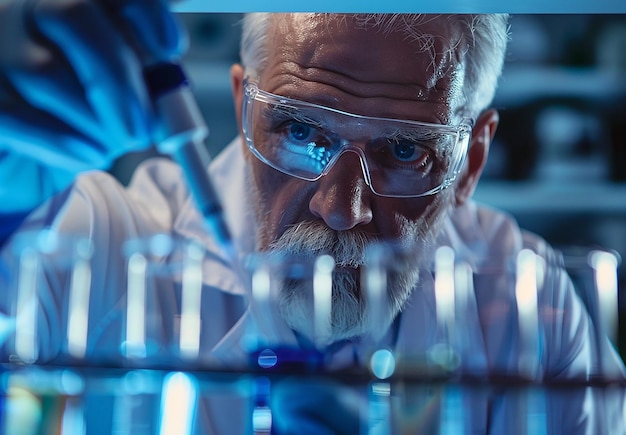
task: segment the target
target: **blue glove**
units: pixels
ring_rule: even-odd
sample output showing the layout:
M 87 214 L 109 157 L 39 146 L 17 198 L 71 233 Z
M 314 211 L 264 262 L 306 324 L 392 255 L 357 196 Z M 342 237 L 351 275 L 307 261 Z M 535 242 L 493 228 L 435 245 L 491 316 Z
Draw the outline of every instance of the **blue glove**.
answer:
M 185 50 L 187 41 L 174 15 L 170 13 L 164 0 L 7 0 L 0 3 L 0 60 L 0 174 L 10 165 L 15 165 L 16 157 L 40 168 L 56 182 L 54 191 L 67 186 L 56 186 L 61 178 L 68 186 L 74 176 L 84 170 L 106 168 L 118 157 L 126 152 L 144 149 L 150 145 L 153 116 L 150 99 L 143 82 L 142 71 L 146 64 L 177 59 Z M 25 187 L 25 195 L 19 203 L 6 200 L 7 189 L 0 189 L 0 214 L 16 213 L 35 207 L 49 196 L 50 192 Z M 18 189 L 29 180 L 16 179 L 10 189 Z

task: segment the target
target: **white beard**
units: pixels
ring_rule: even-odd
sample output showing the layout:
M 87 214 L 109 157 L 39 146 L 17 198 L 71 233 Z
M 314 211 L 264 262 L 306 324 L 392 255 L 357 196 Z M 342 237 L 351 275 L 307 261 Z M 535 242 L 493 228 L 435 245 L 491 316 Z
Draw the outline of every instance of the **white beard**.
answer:
M 336 266 L 333 276 L 330 335 L 323 344 L 314 337 L 312 279 L 291 280 L 277 292 L 275 303 L 281 316 L 288 326 L 317 344 L 328 345 L 334 342 L 355 337 L 370 336 L 376 339 L 382 338 L 395 318 L 401 311 L 419 282 L 420 269 L 430 266 L 435 243 L 445 217 L 452 208 L 454 193 L 453 187 L 439 193 L 418 220 L 413 221 L 396 214 L 397 225 L 401 228 L 400 237 L 395 242 L 387 242 L 387 247 L 398 255 L 390 258 L 386 298 L 376 310 L 377 322 L 372 322 L 371 313 L 360 286 L 361 269 L 367 262 L 366 253 L 369 245 L 386 242 L 370 234 L 356 230 L 342 231 L 332 230 L 321 221 L 296 223 L 267 246 L 263 241 L 270 229 L 266 219 L 268 208 L 265 202 L 270 200 L 261 193 L 254 182 L 250 169 L 250 165 L 246 165 L 246 176 L 250 187 L 248 200 L 253 203 L 257 226 L 257 248 L 283 258 L 298 257 L 309 265 L 311 272 L 314 261 L 319 255 L 328 254 L 334 258 Z
M 367 233 L 356 231 L 333 231 L 322 222 L 301 222 L 289 228 L 269 246 L 269 252 L 285 258 L 299 258 L 310 271 L 304 278 L 283 280 L 282 290 L 278 292 L 276 303 L 279 312 L 289 327 L 303 335 L 318 345 L 325 346 L 340 340 L 369 335 L 378 341 L 384 335 L 395 318 L 403 308 L 419 281 L 420 269 L 430 265 L 432 250 L 443 220 L 449 209 L 451 190 L 441 192 L 439 197 L 428 208 L 421 219 L 412 222 L 401 216 L 396 217 L 402 229 L 399 241 L 395 243 L 386 243 Z M 315 259 L 322 254 L 331 255 L 335 261 L 336 268 L 333 275 L 330 335 L 320 342 L 320 337 L 315 336 L 312 272 Z M 381 243 L 393 252 L 387 263 L 386 293 L 373 313 L 361 288 L 361 273 L 368 260 L 366 253 L 370 244 Z

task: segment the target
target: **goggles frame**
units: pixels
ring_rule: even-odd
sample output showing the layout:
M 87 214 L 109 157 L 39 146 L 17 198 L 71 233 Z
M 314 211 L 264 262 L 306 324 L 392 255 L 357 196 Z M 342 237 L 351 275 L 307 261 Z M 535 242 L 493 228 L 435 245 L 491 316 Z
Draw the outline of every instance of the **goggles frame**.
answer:
M 436 194 L 452 185 L 462 170 L 468 152 L 473 124 L 472 118 L 466 118 L 458 125 L 437 124 L 419 121 L 366 116 L 360 115 L 321 105 L 278 95 L 260 89 L 257 83 L 247 77 L 244 81 L 244 95 L 242 111 L 242 127 L 244 138 L 249 149 L 259 160 L 280 172 L 293 177 L 307 181 L 313 182 L 317 181 L 329 172 L 341 155 L 347 152 L 353 152 L 359 156 L 365 182 L 373 193 L 379 196 L 397 198 L 416 198 Z M 377 192 L 372 183 L 371 174 L 364 151 L 360 148 L 350 144 L 350 140 L 343 140 L 340 148 L 327 163 L 322 171 L 316 177 L 307 177 L 290 171 L 265 157 L 254 144 L 252 128 L 253 122 L 252 115 L 255 101 L 270 104 L 319 109 L 367 122 L 389 122 L 418 127 L 425 127 L 446 134 L 456 135 L 456 141 L 452 149 L 450 164 L 445 176 L 441 183 L 424 192 L 417 194 L 393 194 Z

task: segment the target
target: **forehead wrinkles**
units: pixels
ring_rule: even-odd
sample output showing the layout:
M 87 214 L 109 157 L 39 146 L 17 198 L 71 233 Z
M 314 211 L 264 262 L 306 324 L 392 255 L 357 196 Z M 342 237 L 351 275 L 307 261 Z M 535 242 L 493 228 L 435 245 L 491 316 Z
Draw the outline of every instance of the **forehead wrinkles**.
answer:
M 342 74 L 352 80 L 368 83 L 368 71 L 385 71 L 384 63 L 388 63 L 387 71 L 396 71 L 404 65 L 404 69 L 410 68 L 403 81 L 412 76 L 411 82 L 406 84 L 415 88 L 436 89 L 444 90 L 462 78 L 463 60 L 468 44 L 462 30 L 461 19 L 456 16 L 417 14 L 286 14 L 275 20 L 275 40 L 284 52 L 277 54 L 288 62 L 292 59 L 301 69 L 298 73 L 305 79 L 315 80 L 326 74 L 329 80 L 338 80 Z M 386 53 L 387 57 L 375 63 L 375 68 L 359 68 L 339 63 L 338 67 L 332 62 L 338 58 L 340 62 L 353 55 L 355 60 L 364 62 L 380 60 L 372 57 L 379 54 L 375 42 L 369 49 L 352 49 L 349 42 L 358 39 L 362 39 L 377 42 L 386 37 L 392 45 L 395 38 L 398 44 L 406 43 L 405 51 L 397 50 L 398 54 L 394 59 L 393 52 Z M 406 53 L 412 52 L 416 57 L 407 59 Z M 285 40 L 289 40 L 290 44 L 279 44 Z
M 438 80 L 449 74 L 454 74 L 462 62 L 463 55 L 467 50 L 467 42 L 461 29 L 461 16 L 455 15 L 401 14 L 380 14 L 355 14 L 351 16 L 354 21 L 356 28 L 367 30 L 374 30 L 382 34 L 401 33 L 405 40 L 416 47 L 415 54 L 427 54 L 430 58 L 429 72 L 432 74 L 428 83 L 428 87 L 435 87 Z

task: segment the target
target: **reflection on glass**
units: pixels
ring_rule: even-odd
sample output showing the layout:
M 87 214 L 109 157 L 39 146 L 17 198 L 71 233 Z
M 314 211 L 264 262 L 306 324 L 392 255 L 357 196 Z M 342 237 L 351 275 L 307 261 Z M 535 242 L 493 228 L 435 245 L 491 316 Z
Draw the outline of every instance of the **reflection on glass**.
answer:
M 271 386 L 270 380 L 265 377 L 261 376 L 256 378 L 253 385 L 254 391 L 253 396 L 252 417 L 252 431 L 254 435 L 268 434 L 272 433 L 272 411 L 270 406 Z
M 76 236 L 60 234 L 50 229 L 18 235 L 14 245 L 15 263 L 12 273 L 12 284 L 6 296 L 12 309 L 11 317 L 14 322 L 14 334 L 9 344 L 10 359 L 28 364 L 44 361 L 65 353 L 74 358 L 83 358 L 87 352 L 89 327 L 89 312 L 93 247 L 88 239 Z M 56 294 L 50 291 L 51 287 L 56 288 Z
M 619 258 L 615 253 L 604 251 L 594 250 L 588 254 L 588 261 L 592 268 L 594 273 L 595 295 L 597 302 L 598 315 L 596 317 L 599 321 L 598 327 L 604 333 L 615 343 L 616 339 L 618 310 L 618 274 Z
M 313 309 L 314 317 L 313 332 L 314 341 L 320 348 L 328 343 L 332 333 L 332 290 L 333 284 L 332 279 L 332 275 L 335 265 L 334 259 L 330 256 L 326 255 L 322 255 L 317 258 L 314 264 L 313 287 L 313 293 L 314 305 Z
M 539 327 L 539 319 L 537 295 L 538 289 L 538 258 L 532 251 L 525 249 L 518 253 L 516 267 L 515 298 L 517 307 L 518 319 L 518 325 L 520 333 L 520 343 L 519 372 L 520 376 L 526 376 L 530 379 L 534 379 L 539 368 L 540 360 L 539 338 L 540 334 Z
M 175 372 L 167 375 L 164 379 L 160 415 L 161 413 L 160 429 L 159 431 L 160 435 L 179 434 L 183 435 L 192 433 L 195 410 L 195 406 L 198 394 L 196 382 L 191 376 L 181 372 Z
M 383 382 L 373 382 L 370 386 L 369 391 L 367 417 L 368 425 L 367 430 L 363 432 L 368 435 L 386 435 L 390 433 L 391 427 L 391 388 L 389 383 Z
M 157 234 L 149 237 L 128 241 L 124 247 L 127 269 L 127 286 L 125 310 L 125 326 L 120 348 L 123 357 L 138 364 L 149 364 L 175 362 L 183 365 L 185 361 L 196 362 L 200 354 L 202 291 L 204 271 L 203 267 L 206 251 L 194 241 L 177 239 L 165 234 Z
M 268 329 L 255 329 L 249 368 L 202 366 L 201 317 L 205 252 L 201 247 L 160 235 L 127 244 L 126 257 L 128 291 L 119 306 L 127 325 L 119 339 L 125 353 L 116 368 L 95 367 L 87 357 L 92 320 L 89 316 L 92 249 L 88 243 L 69 242 L 70 251 L 56 249 L 65 244 L 53 234 L 41 234 L 20 249 L 17 285 L 9 291 L 15 310 L 15 371 L 1 376 L 7 404 L 3 404 L 2 430 L 9 434 L 27 416 L 30 422 L 21 433 L 45 433 L 50 426 L 63 433 L 88 433 L 105 420 L 111 432 L 189 433 L 226 420 L 236 433 L 278 433 L 287 426 L 311 419 L 309 426 L 343 434 L 346 428 L 361 434 L 425 433 L 442 434 L 471 433 L 551 434 L 555 428 L 573 430 L 577 424 L 590 433 L 623 433 L 625 385 L 602 378 L 602 367 L 583 367 L 585 377 L 546 377 L 548 332 L 561 339 L 578 330 L 549 330 L 565 314 L 566 304 L 553 311 L 547 288 L 555 282 L 568 283 L 558 262 L 550 263 L 528 249 L 511 258 L 489 258 L 479 265 L 444 247 L 436 252 L 416 291 L 423 297 L 423 329 L 410 330 L 410 338 L 420 338 L 420 346 L 402 349 L 391 334 L 385 334 L 339 343 L 348 349 L 349 362 L 336 369 L 327 358 L 336 349 L 321 347 L 280 347 L 263 335 Z M 324 343 L 329 331 L 333 307 L 332 279 L 338 268 L 331 257 L 307 258 L 258 256 L 248 266 L 252 299 L 268 321 L 285 282 L 301 282 L 309 299 L 310 316 L 303 319 L 318 342 L 294 342 L 303 346 Z M 41 291 L 42 273 L 54 266 L 66 275 L 65 297 L 60 302 L 64 317 L 47 321 L 58 326 L 67 353 L 82 362 L 75 372 L 50 368 L 45 372 L 38 366 L 47 332 L 41 330 L 41 302 L 50 296 Z M 578 269 L 585 269 L 588 285 L 579 287 L 595 322 L 603 322 L 594 339 L 600 340 L 604 331 L 614 328 L 617 291 L 616 270 L 620 258 L 603 251 L 593 251 Z M 385 311 L 388 279 L 399 258 L 382 248 L 369 254 L 359 276 L 368 306 L 363 311 L 375 325 L 384 325 L 380 311 Z M 585 342 L 597 362 L 611 356 L 608 348 Z M 487 340 L 500 344 L 498 356 L 488 354 Z M 99 417 L 92 415 L 93 403 L 106 403 Z M 407 323 L 414 312 L 402 311 L 399 321 Z M 228 409 L 214 405 L 228 402 Z M 194 369 L 193 375 L 178 369 Z

